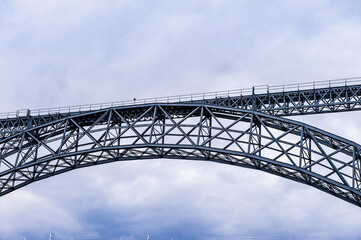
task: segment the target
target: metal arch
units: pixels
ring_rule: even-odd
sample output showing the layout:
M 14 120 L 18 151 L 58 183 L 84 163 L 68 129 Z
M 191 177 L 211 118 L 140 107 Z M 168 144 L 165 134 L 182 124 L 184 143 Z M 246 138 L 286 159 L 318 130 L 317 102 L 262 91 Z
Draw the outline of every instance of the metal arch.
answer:
M 116 161 L 159 158 L 170 158 L 212 161 L 261 170 L 312 186 L 361 207 L 361 180 L 360 159 L 361 145 L 299 122 L 252 111 L 202 104 L 149 104 L 140 106 L 110 108 L 67 117 L 13 134 L 0 140 L 0 196 L 4 195 L 33 182 L 78 168 Z

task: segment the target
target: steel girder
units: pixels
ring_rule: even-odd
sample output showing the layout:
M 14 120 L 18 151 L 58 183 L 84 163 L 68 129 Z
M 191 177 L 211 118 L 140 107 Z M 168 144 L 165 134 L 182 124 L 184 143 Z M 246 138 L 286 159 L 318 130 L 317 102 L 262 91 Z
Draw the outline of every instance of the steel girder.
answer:
M 253 111 L 211 105 L 185 104 L 154 104 L 104 109 L 66 117 L 5 136 L 0 139 L 0 196 L 4 195 L 33 182 L 78 168 L 117 161 L 162 158 L 202 160 L 211 161 L 260 170 L 312 186 L 361 207 L 361 181 L 360 162 L 361 145 L 299 122 Z
M 243 95 L 241 91 L 238 96 L 226 97 L 218 97 L 194 101 L 182 102 L 186 103 L 204 104 L 258 111 L 277 116 L 287 116 L 313 114 L 335 112 L 361 110 L 361 85 L 342 86 L 321 88 L 315 88 L 298 90 L 277 92 L 257 93 L 253 90 L 253 94 Z M 28 110 L 26 115 L 15 117 L 0 119 L 0 137 L 5 137 L 19 131 L 34 127 L 70 116 L 93 111 L 79 109 L 78 111 L 76 107 L 69 107 L 69 111 L 61 111 L 66 108 L 59 108 L 59 112 L 50 112 L 46 114 Z M 102 104 L 98 104 L 97 107 L 101 108 Z
M 237 97 L 225 97 L 195 101 L 222 106 L 253 110 L 263 112 L 272 115 L 282 116 L 301 115 L 321 113 L 360 110 L 361 108 L 361 85 L 353 85 L 349 86 L 345 85 L 344 86 L 321 88 L 306 89 L 289 91 L 273 92 L 262 93 L 260 94 L 255 93 L 255 89 L 253 87 L 253 94 L 249 95 L 241 95 Z

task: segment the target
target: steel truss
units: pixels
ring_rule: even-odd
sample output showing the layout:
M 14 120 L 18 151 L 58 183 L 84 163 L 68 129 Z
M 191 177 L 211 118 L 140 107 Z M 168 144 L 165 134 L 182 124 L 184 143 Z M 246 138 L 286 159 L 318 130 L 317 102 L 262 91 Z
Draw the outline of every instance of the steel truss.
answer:
M 361 173 L 360 168 L 361 146 L 353 142 L 302 123 L 254 111 L 219 106 L 200 104 L 183 103 L 181 104 L 153 104 L 103 109 L 91 112 L 69 116 L 7 135 L 0 139 L 0 196 L 4 195 L 33 182 L 78 168 L 117 161 L 161 158 L 184 159 L 211 161 L 260 170 L 310 185 L 356 205 L 361 206 Z
M 179 102 L 186 103 L 205 104 L 237 108 L 262 112 L 276 116 L 287 116 L 313 114 L 335 112 L 361 110 L 361 84 L 353 85 L 332 86 L 330 81 L 330 87 L 298 89 L 289 91 L 278 91 L 272 92 L 268 90 L 266 93 L 257 93 L 257 89 L 253 87 L 253 94 L 243 95 L 240 91 L 238 95 L 234 90 L 230 96 L 224 95 L 219 97 L 213 96 L 209 98 L 200 94 L 197 95 L 198 100 L 183 101 L 180 97 Z M 43 110 L 25 110 L 26 114 L 0 119 L 0 137 L 6 137 L 16 132 L 65 118 L 66 117 L 93 111 L 102 109 L 103 104 L 89 105 L 89 106 L 83 110 L 80 106 L 78 110 L 76 106 L 49 109 L 49 113 Z M 162 99 L 163 103 L 169 103 L 169 98 Z M 105 105 L 107 109 L 112 106 Z
M 272 92 L 257 94 L 255 88 L 253 88 L 253 93 L 254 94 L 234 97 L 224 97 L 201 100 L 195 102 L 202 102 L 207 104 L 211 104 L 228 107 L 235 107 L 245 109 L 260 111 L 272 115 L 283 116 L 300 115 L 322 113 L 361 110 L 361 85 L 353 85 L 349 86 L 345 85 L 344 86 L 320 88 L 315 88 L 300 90 Z

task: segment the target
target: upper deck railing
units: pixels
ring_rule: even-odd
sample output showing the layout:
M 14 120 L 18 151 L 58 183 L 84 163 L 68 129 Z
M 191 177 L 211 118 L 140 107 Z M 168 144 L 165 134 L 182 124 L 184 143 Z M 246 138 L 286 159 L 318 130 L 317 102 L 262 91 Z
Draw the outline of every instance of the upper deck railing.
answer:
M 127 106 L 151 103 L 173 103 L 195 101 L 200 101 L 210 99 L 244 96 L 255 94 L 259 94 L 305 90 L 323 88 L 338 87 L 361 84 L 361 77 L 355 77 L 351 78 L 348 78 L 301 83 L 296 84 L 278 85 L 268 86 L 270 85 L 261 85 L 242 89 L 221 91 L 190 94 L 161 97 L 151 98 L 137 99 L 113 102 L 102 103 L 81 105 L 76 105 L 63 107 L 59 107 L 36 109 L 31 110 L 27 109 L 20 109 L 14 112 L 10 112 L 0 113 L 0 119 L 22 117 L 29 115 L 34 116 L 41 115 L 60 114 L 84 112 L 103 109 L 113 107 Z

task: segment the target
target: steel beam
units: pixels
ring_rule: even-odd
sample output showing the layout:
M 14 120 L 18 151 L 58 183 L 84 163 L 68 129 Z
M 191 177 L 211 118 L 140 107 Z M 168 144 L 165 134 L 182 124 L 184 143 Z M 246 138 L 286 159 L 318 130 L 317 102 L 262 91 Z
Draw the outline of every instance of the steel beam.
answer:
M 137 106 L 117 107 L 71 115 L 3 135 L 0 139 L 0 197 L 28 184 L 62 173 L 79 168 L 117 161 L 164 158 L 211 161 L 260 170 L 312 186 L 361 207 L 360 145 L 343 138 L 299 122 L 263 113 L 259 111 L 198 103 L 179 103 L 177 104 L 149 104 Z

